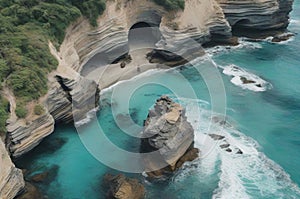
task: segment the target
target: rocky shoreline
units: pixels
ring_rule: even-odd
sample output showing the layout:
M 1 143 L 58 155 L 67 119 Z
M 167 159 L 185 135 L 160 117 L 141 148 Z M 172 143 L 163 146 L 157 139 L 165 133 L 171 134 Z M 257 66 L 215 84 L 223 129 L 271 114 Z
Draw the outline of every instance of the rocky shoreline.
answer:
M 53 132 L 55 124 L 62 123 L 69 123 L 73 121 L 72 109 L 76 114 L 77 119 L 83 118 L 86 113 L 98 105 L 99 90 L 109 86 L 123 79 L 128 79 L 148 69 L 160 67 L 160 63 L 170 63 L 169 67 L 184 63 L 185 60 L 179 59 L 173 54 L 186 55 L 192 55 L 191 59 L 204 53 L 201 49 L 189 48 L 182 50 L 182 46 L 190 38 L 202 45 L 237 44 L 237 39 L 233 36 L 238 33 L 247 32 L 254 34 L 258 32 L 266 32 L 268 37 L 276 32 L 277 36 L 273 37 L 273 43 L 287 40 L 290 35 L 279 36 L 288 25 L 289 13 L 292 9 L 293 0 L 249 0 L 245 1 L 239 0 L 216 0 L 202 1 L 194 0 L 186 1 L 185 11 L 169 12 L 152 2 L 145 0 L 134 2 L 122 0 L 118 3 L 114 1 L 108 1 L 106 11 L 98 18 L 98 28 L 91 27 L 86 19 L 80 19 L 67 29 L 65 39 L 58 52 L 50 42 L 49 46 L 53 55 L 58 59 L 59 65 L 57 70 L 49 75 L 49 90 L 46 96 L 38 100 L 45 108 L 43 115 L 31 115 L 24 119 L 17 119 L 13 117 L 8 122 L 7 128 L 8 132 L 5 141 L 0 140 L 0 158 L 2 156 L 0 180 L 0 198 L 11 199 L 23 190 L 25 185 L 22 173 L 15 168 L 9 156 L 17 158 L 28 152 L 38 145 L 42 140 Z M 159 30 L 162 40 L 157 43 L 154 50 L 152 46 L 148 46 L 148 51 L 135 54 L 129 45 L 129 33 L 132 27 L 141 22 L 152 24 Z M 175 171 L 184 161 L 192 159 L 198 151 L 191 144 L 182 146 L 180 157 L 163 156 L 170 166 L 167 170 Z M 114 63 L 115 60 L 124 55 L 133 55 L 132 61 L 121 70 L 120 63 Z M 105 62 L 98 65 L 95 62 L 103 58 L 104 54 Z M 136 67 L 141 64 L 149 64 L 143 68 Z M 188 134 L 188 140 L 192 142 L 192 135 Z M 11 107 L 14 107 L 15 102 L 10 100 Z M 148 53 L 148 60 L 144 59 Z M 190 54 L 192 50 L 196 54 Z

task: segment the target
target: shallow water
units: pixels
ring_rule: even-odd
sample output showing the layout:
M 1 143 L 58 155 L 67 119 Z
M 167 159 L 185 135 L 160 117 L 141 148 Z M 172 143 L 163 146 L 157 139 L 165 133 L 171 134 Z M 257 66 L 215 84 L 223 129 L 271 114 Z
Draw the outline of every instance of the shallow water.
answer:
M 94 150 L 118 166 L 135 164 L 114 151 L 105 152 L 103 140 L 97 140 L 99 123 L 108 138 L 119 147 L 135 153 L 140 147 L 137 139 L 131 137 L 118 128 L 113 115 L 125 116 L 127 111 L 126 101 L 129 105 L 129 113 L 136 124 L 142 125 L 148 111 L 159 96 L 166 94 L 178 101 L 186 107 L 188 119 L 192 124 L 195 130 L 196 138 L 195 145 L 201 149 L 202 158 L 186 165 L 169 181 L 154 184 L 146 181 L 141 175 L 133 174 L 127 174 L 139 178 L 145 185 L 148 192 L 147 198 L 283 198 L 300 198 L 300 172 L 298 168 L 300 164 L 300 55 L 300 35 L 296 35 L 293 41 L 280 44 L 273 44 L 265 41 L 257 43 L 243 42 L 243 48 L 222 49 L 210 56 L 214 63 L 207 60 L 198 60 L 194 68 L 186 66 L 183 70 L 175 69 L 168 71 L 152 71 L 147 74 L 119 84 L 113 88 L 117 90 L 111 103 L 113 89 L 106 90 L 101 96 L 102 109 L 98 112 L 96 120 L 81 128 L 81 134 L 87 142 L 91 143 Z M 52 168 L 57 165 L 59 169 L 53 169 L 53 179 L 49 182 L 37 185 L 52 199 L 104 198 L 101 179 L 105 173 L 119 173 L 96 160 L 87 150 L 82 143 L 75 128 L 70 126 L 58 126 L 53 134 L 31 153 L 18 161 L 18 165 L 36 173 Z M 210 93 L 203 79 L 196 71 L 204 66 L 213 64 L 217 66 L 225 85 L 227 106 L 226 111 L 228 124 L 224 126 L 211 122 L 212 97 L 219 93 Z M 231 82 L 232 78 L 222 73 L 224 67 L 233 64 L 260 77 L 273 86 L 262 93 L 237 86 Z M 211 132 L 226 135 L 226 142 L 230 143 L 233 153 L 229 153 L 223 150 L 218 146 L 224 142 L 216 143 L 206 135 Z M 300 3 L 296 1 L 293 16 L 289 29 L 293 32 L 300 32 Z M 122 128 L 129 131 L 133 130 L 125 121 Z M 239 148 L 243 151 L 243 155 L 234 154 Z M 128 93 L 129 88 L 133 90 L 132 94 Z M 196 91 L 192 95 L 189 89 Z M 131 96 L 127 101 L 126 96 Z

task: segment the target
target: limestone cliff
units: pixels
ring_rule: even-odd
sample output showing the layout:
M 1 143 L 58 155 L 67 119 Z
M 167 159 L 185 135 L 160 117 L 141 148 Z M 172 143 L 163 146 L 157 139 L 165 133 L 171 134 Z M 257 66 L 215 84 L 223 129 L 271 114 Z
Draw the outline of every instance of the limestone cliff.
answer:
M 9 123 L 7 127 L 7 143 L 10 152 L 13 157 L 18 157 L 26 153 L 31 150 L 35 147 L 47 136 L 53 132 L 54 128 L 54 121 L 53 117 L 49 113 L 49 112 L 45 110 L 45 113 L 40 116 L 36 116 L 26 120 L 20 119 L 14 122 Z
M 98 85 L 94 81 L 86 79 L 80 76 L 74 79 L 67 77 L 56 75 L 56 81 L 54 81 L 49 92 L 47 100 L 47 106 L 49 111 L 54 118 L 56 122 L 63 122 L 67 123 L 72 121 L 75 116 L 77 121 L 82 119 L 86 116 L 87 112 L 97 107 L 98 107 L 99 93 Z
M 0 199 L 12 199 L 20 192 L 21 192 L 25 185 L 23 178 L 23 175 L 21 170 L 16 168 L 12 162 L 1 139 L 0 140 Z
M 129 52 L 130 48 L 128 44 L 130 29 L 136 24 L 142 22 L 158 28 L 162 34 L 160 38 L 164 40 L 165 46 L 173 46 L 176 42 L 178 47 L 180 42 L 185 42 L 187 38 L 192 38 L 201 43 L 207 42 L 214 38 L 221 41 L 227 41 L 231 36 L 231 30 L 230 26 L 226 20 L 221 8 L 214 0 L 192 0 L 186 1 L 186 5 L 184 11 L 174 12 L 167 12 L 161 7 L 149 0 L 128 1 L 122 0 L 116 1 L 107 1 L 107 7 L 105 13 L 98 19 L 98 28 L 93 28 L 89 26 L 86 20 L 80 19 L 67 29 L 66 37 L 60 49 L 61 66 L 65 66 L 70 67 L 84 76 L 87 76 L 99 67 L 108 65 L 120 56 Z
M 229 21 L 230 25 L 236 28 L 243 28 L 255 30 L 262 30 L 279 29 L 286 28 L 289 23 L 289 14 L 292 9 L 293 0 L 217 0 L 221 7 L 222 7 L 227 20 Z

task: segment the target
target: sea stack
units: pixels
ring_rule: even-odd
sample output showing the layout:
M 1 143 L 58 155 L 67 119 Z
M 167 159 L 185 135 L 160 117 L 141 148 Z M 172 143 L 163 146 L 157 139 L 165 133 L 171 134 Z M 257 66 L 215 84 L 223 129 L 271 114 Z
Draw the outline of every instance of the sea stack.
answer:
M 187 121 L 187 117 L 185 115 L 185 109 L 180 104 L 173 102 L 168 96 L 162 96 L 157 100 L 153 109 L 149 111 L 148 117 L 145 121 L 144 126 L 143 137 L 141 140 L 140 152 L 143 153 L 142 161 L 145 167 L 145 170 L 149 177 L 160 177 L 164 175 L 170 174 L 182 166 L 184 162 L 195 160 L 199 155 L 199 149 L 194 148 L 194 131 L 192 125 Z M 150 155 L 150 153 L 156 151 L 156 156 Z M 164 164 L 164 167 L 160 166 Z

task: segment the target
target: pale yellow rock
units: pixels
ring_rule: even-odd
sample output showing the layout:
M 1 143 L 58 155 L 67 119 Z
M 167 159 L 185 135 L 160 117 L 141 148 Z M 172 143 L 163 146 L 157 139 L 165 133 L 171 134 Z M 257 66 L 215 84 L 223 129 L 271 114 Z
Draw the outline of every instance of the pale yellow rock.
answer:
M 12 162 L 1 139 L 0 140 L 0 199 L 12 199 L 22 190 L 25 185 L 23 178 L 23 175 L 21 170 L 16 168 Z

